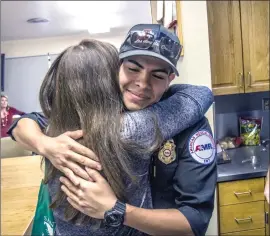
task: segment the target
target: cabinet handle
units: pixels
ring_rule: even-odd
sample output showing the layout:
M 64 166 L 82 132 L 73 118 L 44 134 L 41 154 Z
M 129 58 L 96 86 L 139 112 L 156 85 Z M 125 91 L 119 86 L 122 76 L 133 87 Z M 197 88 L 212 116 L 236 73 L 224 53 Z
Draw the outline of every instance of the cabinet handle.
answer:
M 234 192 L 234 193 L 236 196 L 237 197 L 241 195 L 251 195 L 252 193 L 250 189 L 249 191 L 245 192 Z
M 239 75 L 239 80 L 240 88 L 243 88 L 244 84 L 244 80 L 243 73 L 240 72 Z
M 251 87 L 251 81 L 252 77 L 251 79 L 252 75 L 251 77 L 251 72 L 248 72 L 248 81 L 246 82 L 248 82 L 247 86 L 250 87 Z
M 239 219 L 235 218 L 236 223 L 238 224 L 242 222 L 252 222 L 252 217 L 250 216 L 247 218 Z
M 265 223 L 268 224 L 269 224 L 269 217 L 268 212 L 265 212 Z

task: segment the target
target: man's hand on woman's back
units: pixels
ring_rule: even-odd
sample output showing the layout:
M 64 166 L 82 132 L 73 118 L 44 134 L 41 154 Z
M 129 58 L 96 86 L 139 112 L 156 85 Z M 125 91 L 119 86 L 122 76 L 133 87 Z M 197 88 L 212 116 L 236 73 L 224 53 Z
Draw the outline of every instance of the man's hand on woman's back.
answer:
M 78 184 L 78 181 L 74 174 L 75 174 L 87 180 L 90 180 L 89 176 L 85 170 L 80 165 L 86 166 L 95 169 L 100 170 L 101 166 L 98 161 L 98 159 L 94 153 L 89 149 L 77 142 L 76 140 L 82 137 L 84 133 L 80 130 L 75 131 L 69 131 L 56 137 L 50 137 L 43 135 L 39 142 L 39 150 L 40 154 L 48 158 L 53 165 L 62 172 L 76 185 Z

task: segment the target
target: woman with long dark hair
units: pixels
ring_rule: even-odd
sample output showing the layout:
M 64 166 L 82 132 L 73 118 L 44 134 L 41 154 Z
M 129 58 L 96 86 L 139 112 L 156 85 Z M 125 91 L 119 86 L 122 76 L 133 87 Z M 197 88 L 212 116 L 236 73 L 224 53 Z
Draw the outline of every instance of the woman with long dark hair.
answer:
M 43 112 L 48 119 L 49 125 L 46 132 L 48 136 L 55 137 L 67 131 L 83 130 L 83 137 L 79 142 L 93 151 L 99 158 L 103 168 L 102 173 L 110 184 L 118 199 L 143 208 L 152 208 L 152 202 L 148 174 L 151 153 L 162 143 L 201 119 L 213 101 L 210 99 L 207 107 L 201 107 L 197 101 L 192 100 L 193 107 L 186 110 L 182 109 L 189 98 L 183 91 L 188 87 L 179 85 L 171 88 L 172 96 L 148 108 L 139 111 L 127 112 L 124 106 L 118 80 L 118 76 L 120 64 L 116 48 L 110 44 L 93 40 L 84 40 L 77 45 L 67 48 L 56 58 L 44 79 L 40 91 L 40 102 Z M 123 225 L 121 228 L 105 226 L 101 220 L 91 218 L 73 208 L 66 200 L 66 195 L 61 191 L 59 179 L 62 173 L 53 166 L 46 158 L 46 164 L 45 183 L 48 183 L 56 225 L 56 234 L 63 235 L 127 235 L 129 228 Z M 189 116 L 189 123 L 178 122 Z M 166 112 L 166 120 L 162 118 Z M 141 235 L 138 231 L 135 235 Z

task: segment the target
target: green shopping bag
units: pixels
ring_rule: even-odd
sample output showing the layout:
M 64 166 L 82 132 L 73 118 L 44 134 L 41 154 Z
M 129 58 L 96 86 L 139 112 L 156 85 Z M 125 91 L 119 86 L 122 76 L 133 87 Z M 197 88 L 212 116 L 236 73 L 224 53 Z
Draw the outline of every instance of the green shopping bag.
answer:
M 51 201 L 48 189 L 48 187 L 42 180 L 41 183 L 39 191 L 38 200 L 34 218 L 33 221 L 32 236 L 52 236 L 54 235 L 55 227 L 55 223 L 53 213 L 51 209 L 49 207 Z

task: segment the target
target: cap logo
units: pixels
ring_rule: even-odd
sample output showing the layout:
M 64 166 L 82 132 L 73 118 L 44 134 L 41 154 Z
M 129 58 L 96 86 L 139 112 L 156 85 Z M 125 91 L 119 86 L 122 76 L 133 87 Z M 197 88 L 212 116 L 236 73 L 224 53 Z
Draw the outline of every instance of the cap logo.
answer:
M 138 44 L 152 44 L 153 42 L 153 36 L 149 36 L 151 35 L 147 32 L 143 31 L 139 32 L 137 32 L 136 35 L 135 39 L 136 38 L 133 43 Z
M 143 31 L 146 33 L 152 33 L 152 30 L 150 29 L 144 29 Z

